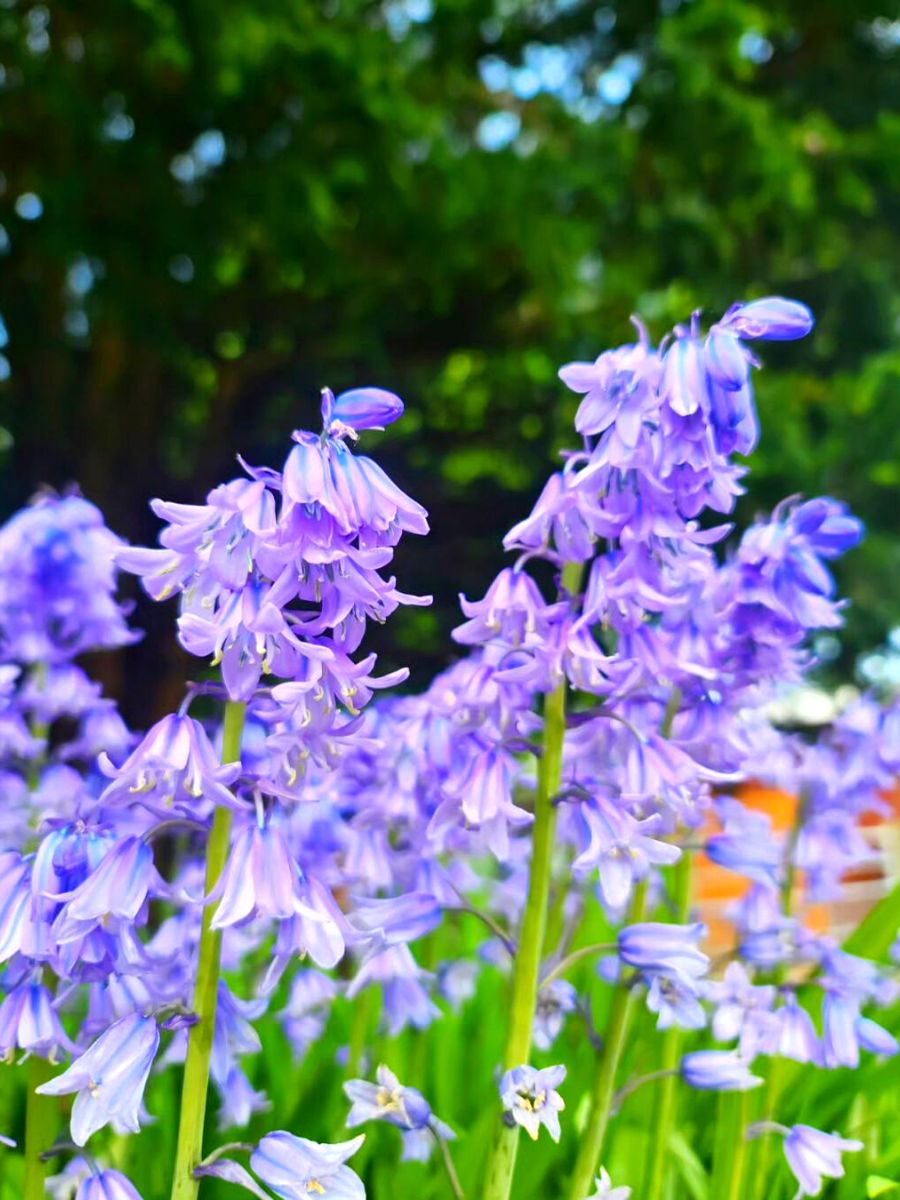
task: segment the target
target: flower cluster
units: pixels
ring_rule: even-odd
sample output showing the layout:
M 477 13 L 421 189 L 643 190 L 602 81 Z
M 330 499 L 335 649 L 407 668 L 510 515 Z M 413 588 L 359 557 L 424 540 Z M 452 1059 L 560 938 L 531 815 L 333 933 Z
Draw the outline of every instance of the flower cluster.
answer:
M 348 1129 L 373 1121 L 399 1130 L 403 1159 L 440 1164 L 457 1199 L 463 1194 L 449 1144 L 473 1131 L 433 1114 L 418 1054 L 402 1055 L 433 1023 L 457 1020 L 467 1039 L 466 1005 L 502 986 L 510 999 L 493 1014 L 495 1062 L 465 1057 L 466 1093 L 492 1096 L 495 1125 L 480 1196 L 508 1200 L 519 1133 L 549 1137 L 573 1158 L 570 1200 L 630 1195 L 600 1164 L 609 1121 L 644 1081 L 664 1089 L 644 1191 L 663 1194 L 676 1094 L 761 1090 L 761 1113 L 780 1115 L 770 1059 L 782 1058 L 828 1071 L 898 1052 L 889 1019 L 872 1015 L 897 999 L 896 970 L 804 921 L 805 906 L 840 897 L 847 872 L 867 867 L 873 851 L 860 819 L 880 810 L 900 767 L 900 707 L 860 695 L 817 738 L 779 723 L 777 700 L 815 666 L 815 637 L 843 621 L 831 564 L 862 538 L 862 524 L 835 498 L 790 499 L 737 534 L 730 519 L 759 433 L 752 383 L 757 343 L 803 338 L 813 322 L 799 302 L 774 297 L 735 305 L 704 331 L 698 313 L 654 346 L 642 325 L 634 342 L 559 372 L 578 399 L 575 446 L 504 543 L 515 556 L 476 599 L 462 598 L 455 659 L 421 694 L 375 695 L 406 678 L 406 671 L 380 676 L 362 646 L 368 623 L 429 599 L 405 595 L 388 572 L 401 535 L 428 532 L 426 512 L 353 446 L 361 433 L 397 421 L 404 405 L 376 387 L 322 395 L 322 433 L 297 431 L 282 470 L 249 466 L 198 503 L 152 502 L 164 524 L 157 549 L 126 546 L 81 496 L 42 497 L 0 529 L 0 782 L 0 1049 L 59 1067 L 28 1082 L 38 1097 L 72 1097 L 68 1135 L 80 1152 L 48 1184 L 51 1194 L 85 1200 L 141 1200 L 125 1173 L 94 1158 L 103 1130 L 136 1135 L 149 1121 L 154 1075 L 185 1063 L 174 1196 L 210 1176 L 262 1197 L 364 1199 L 363 1137 L 320 1143 L 282 1128 L 202 1155 L 206 1081 L 214 1083 L 220 1129 L 257 1125 L 277 1098 L 257 1064 L 266 1029 L 321 1075 L 332 1022 L 354 1006 L 343 1084 Z M 119 647 L 137 637 L 115 592 L 119 570 L 137 575 L 150 598 L 179 597 L 178 640 L 214 677 L 188 686 L 182 706 L 135 735 L 77 661 L 82 652 Z M 801 1195 L 813 1195 L 860 1143 L 808 1126 L 763 1119 L 737 1136 L 779 1136 Z M 691 904 L 690 859 L 699 850 L 739 881 L 726 954 L 714 952 Z M 776 828 L 740 788 L 754 779 L 798 797 L 789 829 Z M 657 1069 L 624 1081 L 624 1063 L 655 1065 L 652 1026 L 667 1031 Z M 419 1090 L 382 1063 L 368 1079 L 377 1012 L 379 1048 Z M 729 1165 L 728 1195 L 741 1195 L 739 1154 Z M 568 1129 L 561 1089 L 578 1117 L 580 1137 Z M 43 1179 L 30 1137 L 29 1178 Z M 583 1095 L 582 1056 L 596 1076 Z

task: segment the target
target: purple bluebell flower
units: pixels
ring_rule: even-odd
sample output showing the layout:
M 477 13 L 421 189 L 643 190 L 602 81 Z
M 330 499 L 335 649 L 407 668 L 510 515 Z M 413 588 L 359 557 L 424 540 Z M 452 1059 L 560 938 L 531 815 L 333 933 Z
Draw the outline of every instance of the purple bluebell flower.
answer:
M 140 1132 L 139 1116 L 144 1089 L 160 1042 L 156 1019 L 135 1013 L 114 1023 L 62 1074 L 35 1089 L 42 1095 L 61 1095 L 77 1093 L 71 1116 L 71 1136 L 76 1145 L 83 1146 L 94 1132 L 111 1122 L 118 1128 L 130 1132 Z
M 777 1052 L 780 1056 L 799 1062 L 819 1063 L 822 1057 L 820 1040 L 811 1017 L 800 1005 L 793 995 L 788 995 L 783 1005 L 777 1012 L 779 1023 L 779 1034 Z
M 41 982 L 22 983 L 8 992 L 0 1007 L 0 1055 L 10 1060 L 16 1047 L 54 1062 L 58 1061 L 60 1050 L 75 1052 L 75 1046 L 67 1036 L 55 1011 L 49 990 Z
M 860 1151 L 865 1147 L 861 1141 L 843 1138 L 836 1134 L 828 1134 L 806 1125 L 795 1125 L 784 1138 L 784 1152 L 789 1166 L 799 1185 L 798 1197 L 820 1194 L 824 1178 L 841 1178 L 845 1174 L 841 1158 L 843 1153 Z
M 391 392 L 375 387 L 361 387 L 340 393 L 336 398 L 328 387 L 322 390 L 322 422 L 326 436 L 355 436 L 358 430 L 382 429 L 397 420 L 403 415 L 404 407 L 402 400 Z
M 460 606 L 468 620 L 453 631 L 454 640 L 465 645 L 479 645 L 497 639 L 514 648 L 539 644 L 547 638 L 555 620 L 566 606 L 550 605 L 545 601 L 533 579 L 523 570 L 505 568 L 496 577 L 482 600 L 473 602 L 460 595 Z
M 650 974 L 647 1001 L 647 1008 L 658 1015 L 657 1028 L 661 1030 L 674 1027 L 685 1029 L 699 1029 L 705 1027 L 707 1020 L 706 1013 L 701 1002 L 696 980 L 674 971 L 668 973 L 655 971 Z
M 721 980 L 706 981 L 704 990 L 707 997 L 715 1006 L 712 1021 L 713 1036 L 718 1041 L 731 1041 L 740 1037 L 747 1023 L 759 1012 L 768 1012 L 773 1008 L 776 997 L 776 988 L 771 985 L 757 985 L 753 984 L 743 964 L 735 961 L 728 964 Z
M 749 1090 L 762 1084 L 762 1078 L 753 1075 L 746 1060 L 736 1052 L 717 1050 L 701 1050 L 684 1055 L 681 1061 L 680 1070 L 681 1076 L 691 1087 L 701 1090 L 731 1091 L 736 1090 Z
M 212 919 L 212 927 L 220 929 L 259 917 L 285 919 L 297 912 L 300 871 L 290 852 L 280 828 L 275 822 L 269 821 L 262 825 L 253 820 L 238 827 L 233 836 L 230 855 L 210 899 L 219 901 Z
M 428 994 L 425 983 L 432 978 L 430 974 L 419 967 L 406 944 L 389 947 L 365 961 L 347 987 L 346 996 L 351 1000 L 366 987 L 375 984 L 381 984 L 383 1000 L 383 1017 L 389 1036 L 397 1036 L 408 1024 L 422 1030 L 441 1014 Z
M 126 1176 L 115 1169 L 105 1168 L 89 1175 L 81 1181 L 75 1194 L 75 1200 L 142 1200 L 138 1191 Z
M 399 943 L 407 944 L 429 933 L 439 925 L 442 917 L 443 909 L 436 897 L 427 892 L 411 891 L 395 897 L 375 898 L 353 897 L 350 917 L 352 925 L 362 933 L 362 937 L 368 942 L 367 952 L 372 953 Z
M 127 837 L 110 847 L 97 867 L 70 894 L 53 924 L 53 932 L 57 941 L 64 944 L 85 936 L 100 924 L 106 924 L 110 918 L 134 922 L 150 895 L 164 895 L 169 892 L 154 866 L 152 849 L 142 838 Z
M 858 1024 L 860 1017 L 860 1005 L 857 999 L 839 991 L 831 989 L 826 991 L 822 1008 L 823 1029 L 822 1056 L 824 1065 L 833 1068 L 841 1066 L 856 1068 L 859 1063 L 859 1045 Z
M 264 1136 L 250 1157 L 251 1167 L 258 1177 L 282 1200 L 308 1200 L 313 1193 L 324 1196 L 331 1200 L 365 1200 L 365 1188 L 359 1177 L 345 1163 L 359 1150 L 365 1139 L 364 1134 L 342 1143 L 323 1144 L 280 1131 Z
M 31 907 L 31 864 L 14 850 L 0 852 L 0 962 L 6 961 L 21 949 L 28 930 Z
M 564 1101 L 555 1089 L 564 1081 L 567 1072 L 565 1066 L 559 1065 L 538 1070 L 528 1065 L 524 1065 L 505 1072 L 500 1082 L 500 1094 L 504 1111 L 511 1123 L 521 1125 L 533 1140 L 537 1139 L 541 1126 L 546 1127 L 553 1141 L 558 1142 L 561 1134 L 559 1114 L 565 1107 Z
M 534 1044 L 539 1050 L 549 1050 L 561 1032 L 567 1015 L 576 1010 L 578 1002 L 577 990 L 567 980 L 557 979 L 539 989 L 536 1005 L 532 1036 Z
M 585 1200 L 630 1200 L 632 1189 L 627 1186 L 613 1187 L 611 1178 L 605 1168 L 601 1167 L 600 1172 L 595 1181 L 595 1191 Z
M 380 1120 L 405 1130 L 428 1128 L 433 1115 L 427 1101 L 416 1089 L 404 1086 L 389 1068 L 382 1064 L 376 1070 L 376 1084 L 357 1078 L 344 1083 L 343 1089 L 352 1106 L 345 1122 L 349 1129 L 369 1121 Z
M 237 807 L 237 802 L 229 787 L 240 775 L 240 762 L 221 764 L 201 724 L 187 715 L 171 714 L 155 724 L 121 766 L 117 767 L 103 754 L 100 759 L 101 770 L 112 780 L 102 793 L 101 804 L 111 807 L 141 803 L 157 813 L 175 809 L 194 815 L 213 806 Z
M 126 610 L 115 601 L 116 575 L 114 553 L 125 546 L 105 525 L 98 509 L 77 494 L 60 497 L 44 494 L 0 527 L 0 557 L 5 565 L 0 585 L 0 639 L 4 656 L 21 662 L 63 663 L 86 651 L 126 645 L 141 636 L 127 627 Z
M 814 327 L 814 316 L 807 306 L 797 301 L 774 296 L 745 303 L 735 303 L 718 323 L 718 327 L 731 331 L 739 337 L 755 340 L 792 340 L 805 337 Z
M 706 931 L 702 924 L 682 925 L 649 922 L 627 926 L 619 932 L 617 941 L 620 958 L 627 964 L 643 971 L 673 972 L 693 977 L 699 977 L 706 973 L 710 960 L 697 946 Z
M 658 814 L 638 821 L 626 810 L 606 801 L 598 795 L 579 805 L 578 813 L 585 837 L 581 851 L 572 864 L 575 873 L 598 869 L 599 886 L 605 904 L 613 911 L 621 911 L 628 902 L 635 884 L 647 877 L 653 866 L 672 864 L 680 858 L 681 852 L 679 847 L 652 836 L 660 829 L 663 820 Z
M 636 443 L 642 422 L 655 416 L 659 403 L 657 392 L 661 366 L 660 359 L 648 344 L 646 336 L 642 336 L 639 342 L 602 353 L 593 363 L 575 362 L 562 367 L 558 374 L 569 389 L 584 395 L 575 418 L 575 429 L 584 436 L 597 436 L 612 427 L 625 445 L 633 447 Z

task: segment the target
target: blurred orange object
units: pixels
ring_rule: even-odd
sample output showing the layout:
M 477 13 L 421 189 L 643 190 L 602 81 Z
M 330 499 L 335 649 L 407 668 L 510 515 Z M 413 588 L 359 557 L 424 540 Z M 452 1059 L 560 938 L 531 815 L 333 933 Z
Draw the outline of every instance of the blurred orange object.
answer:
M 794 911 L 809 928 L 818 932 L 829 930 L 838 938 L 843 937 L 885 893 L 889 885 L 900 873 L 900 835 L 896 818 L 900 813 L 900 785 L 884 796 L 892 811 L 892 820 L 877 814 L 868 814 L 860 821 L 872 846 L 872 860 L 847 874 L 844 893 L 838 902 L 827 904 L 800 904 Z M 709 930 L 708 942 L 713 954 L 727 952 L 734 944 L 734 932 L 727 914 L 730 906 L 748 890 L 750 882 L 738 874 L 710 861 L 702 852 L 697 857 L 696 888 L 695 901 Z M 797 798 L 789 793 L 753 782 L 738 787 L 736 797 L 749 808 L 768 815 L 775 829 L 782 832 L 792 827 L 797 809 Z M 715 830 L 715 821 L 711 819 L 702 833 L 709 834 Z M 796 882 L 802 884 L 802 875 Z

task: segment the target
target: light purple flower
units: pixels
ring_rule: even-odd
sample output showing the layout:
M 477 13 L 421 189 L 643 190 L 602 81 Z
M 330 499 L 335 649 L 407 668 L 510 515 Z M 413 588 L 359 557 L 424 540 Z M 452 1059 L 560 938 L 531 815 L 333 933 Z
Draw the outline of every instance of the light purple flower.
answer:
M 38 1087 L 37 1092 L 44 1095 L 61 1095 L 77 1093 L 71 1116 L 71 1136 L 76 1145 L 83 1146 L 92 1134 L 110 1122 L 118 1129 L 136 1133 L 141 1129 L 139 1119 L 144 1089 L 159 1045 L 159 1033 L 155 1019 L 135 1013 L 114 1023 L 62 1074 Z
M 841 1158 L 842 1153 L 860 1151 L 865 1147 L 861 1141 L 842 1138 L 836 1134 L 828 1134 L 806 1125 L 795 1125 L 784 1139 L 784 1150 L 786 1159 L 799 1185 L 798 1197 L 819 1195 L 824 1178 L 841 1178 L 845 1174 Z
M 427 1128 L 432 1118 L 431 1108 L 423 1096 L 416 1089 L 404 1086 L 389 1068 L 382 1064 L 376 1070 L 376 1084 L 360 1079 L 348 1080 L 343 1086 L 344 1094 L 353 1102 L 345 1123 L 349 1129 L 372 1120 L 381 1120 L 405 1130 Z
M 282 1200 L 308 1200 L 313 1193 L 324 1196 L 329 1200 L 366 1200 L 363 1181 L 344 1163 L 358 1151 L 365 1139 L 365 1134 L 341 1143 L 323 1144 L 280 1131 L 264 1136 L 250 1157 L 251 1167 L 258 1177 Z
M 681 1061 L 680 1071 L 683 1079 L 692 1087 L 701 1090 L 731 1091 L 736 1090 L 749 1090 L 762 1084 L 762 1078 L 752 1075 L 746 1060 L 734 1051 L 702 1050 L 684 1055 Z
M 706 973 L 709 965 L 709 958 L 699 950 L 698 944 L 705 932 L 705 927 L 700 923 L 686 925 L 646 922 L 625 927 L 618 933 L 618 949 L 620 957 L 626 964 L 644 971 L 676 972 L 680 974 L 698 977 Z
M 202 811 L 213 806 L 237 807 L 237 802 L 229 787 L 240 775 L 240 762 L 221 764 L 201 724 L 187 715 L 171 714 L 155 724 L 121 766 L 116 767 L 105 754 L 100 757 L 100 769 L 112 780 L 102 793 L 101 804 L 111 807 L 141 803 L 156 813 L 176 809 L 195 816 L 199 805 Z
M 559 1114 L 566 1106 L 556 1089 L 566 1077 L 566 1068 L 562 1064 L 538 1070 L 526 1064 L 506 1072 L 500 1082 L 500 1095 L 504 1110 L 511 1122 L 522 1126 L 533 1140 L 537 1139 L 541 1126 L 546 1127 L 553 1141 L 558 1142 L 561 1134 Z
M 119 1171 L 108 1168 L 91 1174 L 80 1182 L 74 1200 L 143 1200 L 132 1183 Z

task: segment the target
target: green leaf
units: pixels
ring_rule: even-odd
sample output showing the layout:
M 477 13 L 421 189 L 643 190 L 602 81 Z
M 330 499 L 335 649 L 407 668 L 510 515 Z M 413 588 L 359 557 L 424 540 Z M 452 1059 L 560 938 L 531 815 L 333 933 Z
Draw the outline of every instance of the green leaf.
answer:
M 683 1134 L 676 1131 L 670 1136 L 669 1145 L 678 1171 L 687 1193 L 694 1200 L 709 1200 L 709 1177 L 701 1161 Z
M 885 958 L 891 945 L 896 938 L 900 929 L 900 884 L 897 884 L 865 917 L 854 931 L 846 940 L 843 948 L 849 953 L 862 957 L 877 959 Z
M 866 1195 L 870 1198 L 883 1196 L 891 1192 L 900 1191 L 900 1182 L 892 1181 L 880 1176 L 874 1175 L 869 1175 L 866 1181 Z

